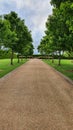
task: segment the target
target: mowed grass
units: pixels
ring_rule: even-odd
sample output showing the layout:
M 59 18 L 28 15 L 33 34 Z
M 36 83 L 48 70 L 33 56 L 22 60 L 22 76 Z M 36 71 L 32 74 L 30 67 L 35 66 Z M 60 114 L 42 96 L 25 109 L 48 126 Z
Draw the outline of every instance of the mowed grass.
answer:
M 63 60 L 62 58 L 61 62 L 61 66 L 58 65 L 58 59 L 57 61 L 55 58 L 54 63 L 53 65 L 52 60 L 43 60 L 44 62 L 50 65 L 56 69 L 57 70 L 64 74 L 66 76 L 73 80 L 73 60 Z
M 23 64 L 28 60 L 26 59 L 22 59 L 24 60 L 19 63 L 17 63 L 17 59 L 12 60 L 14 61 L 14 65 L 10 65 L 10 59 L 0 59 L 0 79 L 2 77 L 11 71 Z

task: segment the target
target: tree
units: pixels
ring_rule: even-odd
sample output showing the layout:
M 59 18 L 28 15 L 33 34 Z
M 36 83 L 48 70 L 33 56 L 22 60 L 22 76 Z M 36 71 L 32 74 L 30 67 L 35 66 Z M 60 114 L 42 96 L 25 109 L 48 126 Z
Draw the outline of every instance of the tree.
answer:
M 45 51 L 46 54 L 47 51 L 47 47 L 49 51 L 50 49 L 50 51 L 54 56 L 54 52 L 59 52 L 56 54 L 59 54 L 59 65 L 61 65 L 61 53 L 62 51 L 66 51 L 73 52 L 73 1 L 71 0 L 51 0 L 51 4 L 54 5 L 53 12 L 53 14 L 52 15 L 48 17 L 46 24 L 46 29 L 45 34 L 46 34 L 45 38 L 47 37 L 47 39 L 46 39 L 43 38 L 38 48 L 40 52 Z
M 5 41 L 5 45 L 4 43 L 5 47 L 12 49 L 11 50 L 11 65 L 13 65 L 13 61 L 15 49 L 15 45 L 16 45 L 18 38 L 17 40 L 17 36 L 15 32 L 9 31 L 9 33 L 6 38 Z
M 32 44 L 28 45 L 30 44 L 27 44 L 23 51 L 23 55 L 27 57 L 28 56 L 32 56 L 33 54 L 33 50 L 34 48 Z
M 12 65 L 13 63 L 13 49 L 14 45 L 17 40 L 16 35 L 16 33 L 11 31 L 10 28 L 11 27 L 9 21 L 4 19 L 3 17 L 1 20 L 0 18 L 0 46 L 4 46 L 12 49 L 11 62 Z
M 33 49 L 32 40 L 33 42 L 32 38 L 31 31 L 29 31 L 27 26 L 25 25 L 24 20 L 20 20 L 22 21 L 19 21 L 17 28 L 17 35 L 18 39 L 19 39 L 17 44 L 16 45 L 16 50 L 18 53 L 18 63 L 19 61 L 19 56 L 21 55 L 25 55 L 23 54 L 28 55 L 24 53 L 27 52 L 26 53 L 28 52 L 26 51 L 27 49 L 29 54 L 30 53 L 30 49 L 27 48 L 31 48 L 33 54 Z M 24 52 L 24 51 L 25 51 L 26 52 Z
M 17 37 L 16 28 L 18 16 L 15 12 L 12 12 L 9 14 L 4 15 L 5 20 L 9 21 L 10 25 L 10 28 L 8 29 L 10 29 L 7 36 L 5 43 L 5 46 L 11 49 L 12 52 L 11 57 L 11 65 L 13 65 L 13 57 L 15 49 L 16 44 L 18 39 Z
M 8 37 L 10 38 L 7 38 L 11 40 L 7 43 L 6 44 L 8 47 L 12 49 L 11 64 L 13 64 L 12 60 L 13 62 L 13 52 L 19 53 L 18 54 L 18 63 L 19 61 L 19 55 L 22 55 L 23 54 L 24 46 L 25 48 L 26 44 L 30 44 L 30 41 L 32 44 L 32 37 L 30 31 L 29 31 L 27 26 L 25 24 L 24 20 L 20 20 L 22 19 L 17 16 L 19 15 L 14 12 L 12 12 L 10 13 L 5 15 L 4 18 L 9 21 L 10 25 L 11 34 L 10 32 L 11 36 L 10 34 Z M 11 38 L 12 36 L 11 35 L 13 35 L 13 38 Z

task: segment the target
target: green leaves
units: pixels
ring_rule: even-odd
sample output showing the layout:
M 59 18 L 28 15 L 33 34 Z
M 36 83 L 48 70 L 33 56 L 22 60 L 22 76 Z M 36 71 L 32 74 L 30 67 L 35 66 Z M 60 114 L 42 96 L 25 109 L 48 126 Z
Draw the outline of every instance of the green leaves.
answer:
M 59 8 L 61 4 L 62 3 L 71 2 L 72 4 L 73 0 L 51 0 L 51 3 L 54 7 Z

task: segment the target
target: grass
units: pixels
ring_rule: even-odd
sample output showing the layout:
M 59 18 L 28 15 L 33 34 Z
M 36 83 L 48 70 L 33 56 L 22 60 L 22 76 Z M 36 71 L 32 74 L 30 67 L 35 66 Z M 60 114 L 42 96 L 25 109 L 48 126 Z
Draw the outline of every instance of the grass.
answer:
M 57 61 L 55 58 L 54 63 L 53 65 L 52 60 L 43 60 L 44 62 L 50 65 L 57 70 L 62 73 L 66 76 L 70 78 L 72 81 L 73 79 L 73 60 L 63 60 L 62 58 L 61 62 L 61 66 L 58 66 L 58 59 Z
M 16 68 L 23 64 L 27 61 L 26 59 L 22 61 L 19 63 L 17 63 L 17 59 L 14 59 L 14 65 L 10 65 L 10 59 L 0 59 L 0 79 L 2 77 Z

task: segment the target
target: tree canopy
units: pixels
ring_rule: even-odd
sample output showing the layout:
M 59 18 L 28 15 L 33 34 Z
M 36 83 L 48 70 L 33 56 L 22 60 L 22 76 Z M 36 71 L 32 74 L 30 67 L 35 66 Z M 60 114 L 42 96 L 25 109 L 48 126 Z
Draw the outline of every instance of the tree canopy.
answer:
M 69 2 L 73 2 L 73 0 L 51 0 L 51 4 L 55 7 L 59 8 L 61 4 L 62 3 Z

